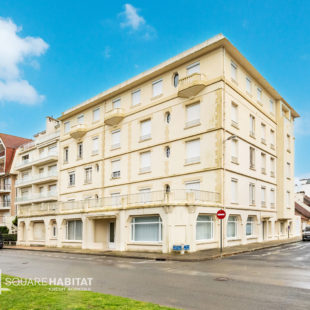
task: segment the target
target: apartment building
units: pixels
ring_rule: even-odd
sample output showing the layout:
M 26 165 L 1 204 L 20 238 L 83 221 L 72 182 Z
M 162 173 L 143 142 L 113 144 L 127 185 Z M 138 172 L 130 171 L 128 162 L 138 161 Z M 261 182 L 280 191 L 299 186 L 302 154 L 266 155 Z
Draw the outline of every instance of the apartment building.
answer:
M 17 174 L 17 179 L 15 184 L 17 195 L 15 203 L 18 208 L 18 216 L 19 218 L 29 214 L 35 215 L 37 210 L 43 212 L 47 212 L 56 208 L 58 199 L 58 167 L 59 121 L 47 116 L 46 121 L 46 130 L 35 135 L 33 140 L 20 146 L 15 157 L 12 169 L 12 173 Z M 28 236 L 35 244 L 37 240 L 41 241 L 45 233 L 44 221 L 32 221 L 27 229 Z M 24 236 L 22 234 L 17 237 L 23 241 Z M 19 227 L 23 227 L 24 222 L 20 222 Z
M 224 246 L 228 246 L 288 238 L 288 232 L 294 232 L 295 223 L 293 191 L 294 159 L 294 140 L 293 123 L 298 114 L 223 35 L 219 35 L 166 61 L 161 64 L 66 111 L 59 117 L 60 125 L 58 174 L 59 194 L 55 210 L 25 207 L 25 213 L 20 213 L 19 232 L 19 244 L 33 244 L 34 240 L 31 231 L 32 224 L 40 222 L 43 230 L 40 242 L 48 246 L 80 247 L 86 249 L 171 252 L 175 246 L 183 246 L 191 252 L 220 246 L 220 224 L 215 213 L 222 208 L 228 213 L 223 226 Z
M 15 198 L 15 176 L 10 173 L 11 166 L 15 155 L 16 149 L 22 144 L 31 140 L 1 133 L 0 133 L 0 226 L 7 226 L 11 231 L 13 227 L 12 222 L 16 215 Z

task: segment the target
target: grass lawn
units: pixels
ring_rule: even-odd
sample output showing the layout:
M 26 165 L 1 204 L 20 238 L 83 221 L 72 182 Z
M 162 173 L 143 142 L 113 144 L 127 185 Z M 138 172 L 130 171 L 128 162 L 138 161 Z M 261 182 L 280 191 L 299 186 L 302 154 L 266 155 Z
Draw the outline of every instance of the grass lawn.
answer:
M 63 287 L 55 286 L 42 286 L 37 284 L 28 286 L 6 286 L 5 283 L 7 278 L 13 278 L 13 277 L 2 274 L 2 288 L 9 288 L 11 291 L 3 291 L 0 296 L 0 310 L 27 310 L 38 309 L 42 310 L 49 309 L 57 310 L 74 309 L 104 309 L 127 310 L 131 309 L 138 310 L 157 310 L 172 309 L 154 304 L 142 302 L 126 298 L 87 291 L 63 290 Z

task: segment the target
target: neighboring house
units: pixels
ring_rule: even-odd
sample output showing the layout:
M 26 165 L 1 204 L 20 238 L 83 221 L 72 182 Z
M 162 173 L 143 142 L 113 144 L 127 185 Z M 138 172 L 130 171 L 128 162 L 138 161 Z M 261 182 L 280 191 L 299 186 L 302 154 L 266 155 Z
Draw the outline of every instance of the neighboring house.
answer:
M 224 246 L 229 246 L 287 238 L 293 236 L 296 229 L 296 218 L 294 214 L 294 119 L 299 115 L 224 36 L 218 35 L 121 84 L 114 87 L 66 111 L 59 117 L 60 125 L 58 176 L 58 202 L 54 204 L 24 204 L 19 209 L 19 232 L 18 243 L 23 245 L 38 244 L 62 247 L 66 246 L 106 250 L 171 252 L 174 245 L 189 245 L 189 251 L 220 247 L 220 225 L 215 213 L 223 207 L 228 215 L 224 221 Z M 25 156 L 28 152 L 22 151 L 19 156 Z M 38 237 L 37 229 L 43 234 Z
M 304 192 L 300 192 L 295 194 L 295 214 L 300 216 L 301 218 L 301 227 L 303 230 L 306 226 L 310 226 L 310 197 L 306 195 L 305 194 Z
M 6 134 L 0 133 L 0 226 L 7 226 L 11 231 L 12 227 L 12 221 L 16 215 L 16 209 L 14 204 L 15 200 L 15 176 L 10 173 L 11 166 L 15 155 L 16 149 L 22 144 L 31 140 Z
M 28 215 L 30 211 L 32 215 L 36 214 L 36 210 L 47 211 L 56 209 L 58 198 L 58 173 L 59 125 L 59 121 L 47 116 L 46 123 L 46 130 L 35 135 L 34 140 L 19 147 L 13 164 L 12 173 L 17 174 L 16 188 L 17 192 L 16 204 L 18 207 L 18 215 L 20 219 Z M 45 242 L 45 228 L 43 222 L 37 221 L 30 223 L 28 238 L 39 243 Z M 24 222 L 19 223 L 19 240 L 24 240 L 26 234 L 20 229 Z
M 310 178 L 303 178 L 305 179 L 296 180 L 295 185 L 295 192 L 297 193 L 302 192 L 306 194 L 304 195 L 310 196 Z

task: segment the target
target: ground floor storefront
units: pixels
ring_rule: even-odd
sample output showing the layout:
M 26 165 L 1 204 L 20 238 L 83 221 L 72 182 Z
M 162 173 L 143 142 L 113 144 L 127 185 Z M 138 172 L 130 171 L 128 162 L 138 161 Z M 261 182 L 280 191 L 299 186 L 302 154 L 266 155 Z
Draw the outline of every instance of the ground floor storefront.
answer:
M 221 239 L 224 247 L 291 238 L 298 236 L 300 232 L 297 219 L 277 219 L 275 211 L 259 211 L 226 209 L 226 216 L 221 225 L 221 221 L 217 218 L 216 213 L 220 208 L 200 206 L 164 206 L 160 207 L 137 208 L 102 212 L 71 213 L 29 217 L 20 217 L 18 224 L 18 244 L 27 246 L 32 245 L 39 245 L 51 247 L 73 247 L 85 249 L 108 251 L 136 251 L 169 253 L 173 251 L 186 251 L 191 252 L 220 247 Z

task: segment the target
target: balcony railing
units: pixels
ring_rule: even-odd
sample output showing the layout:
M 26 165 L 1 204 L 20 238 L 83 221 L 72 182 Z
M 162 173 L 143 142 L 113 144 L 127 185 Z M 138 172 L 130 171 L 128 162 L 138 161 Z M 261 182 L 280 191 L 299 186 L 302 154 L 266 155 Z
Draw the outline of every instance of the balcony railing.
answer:
M 58 196 L 56 191 L 51 191 L 49 192 L 41 193 L 37 194 L 33 194 L 25 196 L 21 196 L 16 198 L 16 203 L 18 204 L 25 203 L 29 203 L 42 201 L 47 200 L 57 200 L 57 196 Z
M 11 202 L 9 201 L 5 201 L 7 202 L 0 202 L 0 211 L 3 210 L 5 211 L 10 210 L 11 206 Z
M 178 95 L 180 97 L 184 98 L 188 98 L 197 95 L 201 90 L 207 86 L 207 83 L 205 75 L 200 73 L 194 73 L 190 75 L 183 78 L 179 80 Z
M 139 193 L 127 195 L 117 195 L 96 199 L 89 199 L 78 201 L 72 201 L 48 203 L 42 203 L 39 205 L 34 205 L 30 207 L 19 207 L 18 216 L 32 216 L 40 214 L 42 215 L 51 213 L 51 211 L 56 213 L 81 212 L 89 210 L 98 210 L 123 209 L 127 207 L 156 206 L 183 205 L 215 205 L 220 202 L 220 194 L 218 193 L 206 191 L 181 189 L 179 190 L 174 190 L 169 192 L 163 191 L 144 191 Z
M 1 192 L 3 193 L 7 193 L 11 192 L 11 184 L 3 184 L 5 185 L 0 185 L 0 194 Z
M 46 154 L 42 155 L 38 158 L 34 160 L 26 159 L 28 160 L 23 160 L 20 164 L 16 165 L 16 168 L 17 170 L 22 169 L 29 167 L 33 165 L 37 165 L 46 163 L 50 162 L 55 161 L 58 159 L 58 153 L 57 151 L 53 151 Z
M 29 184 L 36 184 L 47 181 L 56 179 L 58 175 L 57 171 L 53 172 L 49 172 L 49 173 L 33 175 L 32 177 L 28 177 L 23 179 L 17 179 L 15 185 L 17 187 L 18 187 Z

